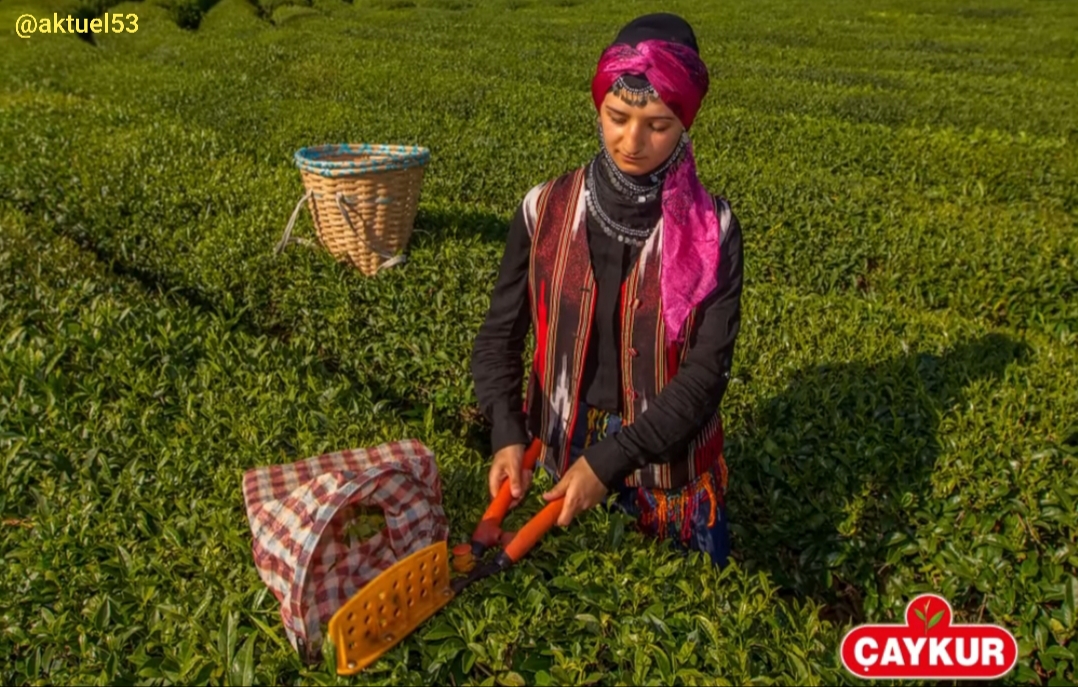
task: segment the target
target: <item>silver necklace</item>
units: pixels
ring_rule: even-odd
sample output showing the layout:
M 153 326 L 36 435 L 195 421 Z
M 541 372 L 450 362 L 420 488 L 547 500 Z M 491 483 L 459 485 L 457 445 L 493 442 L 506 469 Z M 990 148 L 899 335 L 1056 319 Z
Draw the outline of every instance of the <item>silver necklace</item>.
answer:
M 683 132 L 676 148 L 663 165 L 648 175 L 652 185 L 642 186 L 631 179 L 619 169 L 607 149 L 600 122 L 597 130 L 600 140 L 600 154 L 587 167 L 585 195 L 587 206 L 590 215 L 599 225 L 605 234 L 621 243 L 636 246 L 643 246 L 654 230 L 654 226 L 639 228 L 627 226 L 612 219 L 602 206 L 597 193 L 596 165 L 601 164 L 606 178 L 614 188 L 615 192 L 624 197 L 633 199 L 638 204 L 656 200 L 660 196 L 667 171 L 680 161 L 687 144 L 687 133 Z
M 629 227 L 613 220 L 603 209 L 597 199 L 595 173 L 595 163 L 588 164 L 585 194 L 588 211 L 597 222 L 606 235 L 620 242 L 635 246 L 643 246 L 649 238 L 654 227 L 639 228 Z
M 653 183 L 648 186 L 641 186 L 631 179 L 619 169 L 608 151 L 600 122 L 598 128 L 598 133 L 600 141 L 601 159 L 608 178 L 617 191 L 626 197 L 635 198 L 637 203 L 643 203 L 656 199 L 661 192 L 662 184 L 666 174 L 670 167 L 680 161 L 687 142 L 687 133 L 683 132 L 675 149 L 662 166 L 650 173 L 649 180 Z

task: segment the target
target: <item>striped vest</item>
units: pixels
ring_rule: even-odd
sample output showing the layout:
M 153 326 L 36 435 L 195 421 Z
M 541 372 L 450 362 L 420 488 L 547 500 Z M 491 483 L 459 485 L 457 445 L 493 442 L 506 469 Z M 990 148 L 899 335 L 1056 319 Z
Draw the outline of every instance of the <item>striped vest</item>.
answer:
M 525 219 L 531 239 L 529 293 L 536 348 L 527 386 L 525 408 L 532 436 L 543 438 L 544 448 L 539 460 L 557 475 L 563 475 L 569 466 L 572 430 L 578 420 L 576 409 L 596 299 L 595 284 L 587 239 L 584 167 L 532 188 L 524 200 Z M 623 399 L 622 425 L 627 426 L 649 406 L 676 373 L 689 348 L 676 343 L 665 346 L 665 330 L 660 301 L 660 220 L 620 289 L 622 395 Z M 654 464 L 637 470 L 626 479 L 626 486 L 677 490 L 711 468 L 719 478 L 722 493 L 726 487 L 722 419 L 717 407 L 702 425 L 699 433 L 666 464 Z M 691 339 L 698 313 L 695 307 L 687 318 L 685 342 Z

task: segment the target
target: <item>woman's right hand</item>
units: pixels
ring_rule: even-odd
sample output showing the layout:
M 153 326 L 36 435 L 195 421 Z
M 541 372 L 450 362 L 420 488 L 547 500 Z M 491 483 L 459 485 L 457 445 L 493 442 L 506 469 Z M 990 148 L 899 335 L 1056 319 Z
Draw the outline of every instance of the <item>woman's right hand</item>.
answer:
M 532 470 L 522 470 L 525 444 L 511 444 L 501 449 L 495 453 L 489 476 L 489 487 L 492 501 L 496 497 L 503 482 L 508 478 L 512 495 L 511 508 L 516 507 L 522 500 L 530 485 L 532 478 Z

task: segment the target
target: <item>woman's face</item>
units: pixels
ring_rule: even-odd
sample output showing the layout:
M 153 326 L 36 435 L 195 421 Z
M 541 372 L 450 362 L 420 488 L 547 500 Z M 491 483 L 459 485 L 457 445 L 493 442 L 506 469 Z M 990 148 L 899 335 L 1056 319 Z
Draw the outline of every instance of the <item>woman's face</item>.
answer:
M 659 167 L 673 152 L 683 131 L 683 126 L 670 108 L 660 100 L 650 101 L 644 106 L 630 105 L 613 93 L 607 93 L 600 109 L 600 120 L 607 149 L 621 171 L 633 175 L 644 175 Z

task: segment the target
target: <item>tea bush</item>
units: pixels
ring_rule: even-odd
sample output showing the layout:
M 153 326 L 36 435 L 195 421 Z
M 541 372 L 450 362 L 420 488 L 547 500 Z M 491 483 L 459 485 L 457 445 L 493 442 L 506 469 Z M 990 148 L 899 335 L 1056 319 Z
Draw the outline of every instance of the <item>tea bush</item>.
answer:
M 670 4 L 694 23 L 714 80 L 692 134 L 702 180 L 730 198 L 746 232 L 743 328 L 725 408 L 735 564 L 723 572 L 636 535 L 621 516 L 597 510 L 547 537 L 516 569 L 472 588 L 364 673 L 344 680 L 330 666 L 303 666 L 285 639 L 276 603 L 255 572 L 239 482 L 244 469 L 413 436 L 437 453 L 453 541 L 466 535 L 484 508 L 488 431 L 477 415 L 467 360 L 490 295 L 509 218 L 528 187 L 584 162 L 596 147 L 588 86 L 595 58 L 621 22 L 653 8 L 643 3 L 228 0 L 150 3 L 72 0 L 2 0 L 0 17 L 8 27 L 21 15 L 138 13 L 135 34 L 0 36 L 6 67 L 0 73 L 0 319 L 0 675 L 4 683 L 635 684 L 851 683 L 836 655 L 841 636 L 854 623 L 896 621 L 914 594 L 932 590 L 948 597 L 960 621 L 1001 623 L 1019 638 L 1020 662 L 1010 684 L 1072 684 L 1078 559 L 1078 260 L 1075 53 L 1078 13 L 1069 3 L 854 2 Z M 368 280 L 319 251 L 293 245 L 277 257 L 272 249 L 303 190 L 291 156 L 302 145 L 345 141 L 418 143 L 432 148 L 408 263 Z M 511 526 L 539 508 L 539 484 Z M 295 233 L 314 235 L 305 213 Z

